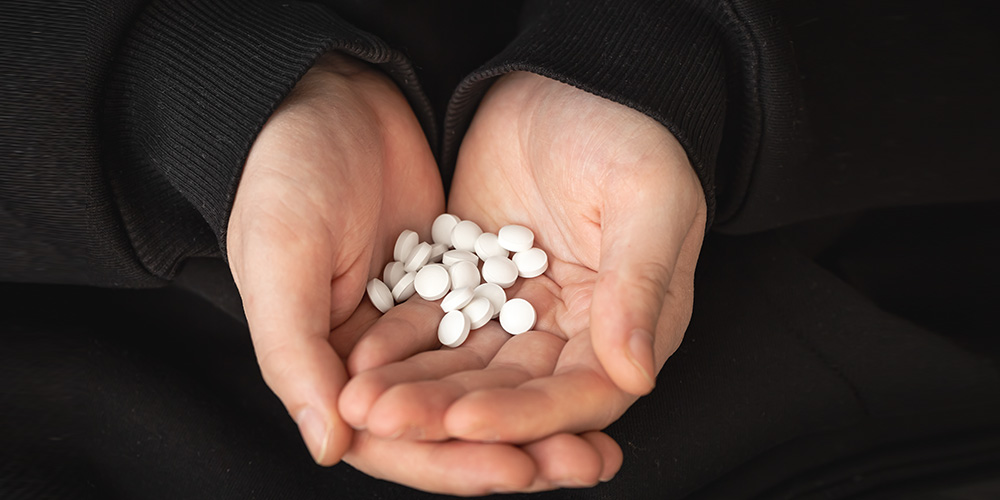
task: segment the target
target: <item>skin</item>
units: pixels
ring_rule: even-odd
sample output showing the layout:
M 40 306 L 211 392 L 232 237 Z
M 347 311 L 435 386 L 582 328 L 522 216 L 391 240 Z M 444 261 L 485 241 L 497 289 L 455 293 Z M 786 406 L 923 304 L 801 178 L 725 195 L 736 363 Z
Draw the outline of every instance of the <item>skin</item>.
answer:
M 621 451 L 607 435 L 599 432 L 556 432 L 518 445 L 450 440 L 431 442 L 387 439 L 362 429 L 353 430 L 339 414 L 337 404 L 349 376 L 437 351 L 431 333 L 440 318 L 440 307 L 415 299 L 394 308 L 383 317 L 364 297 L 367 279 L 381 274 L 382 265 L 390 259 L 395 237 L 405 228 L 423 229 L 421 239 L 428 240 L 431 220 L 444 210 L 443 192 L 435 163 L 418 122 L 397 87 L 379 71 L 342 55 L 328 54 L 309 71 L 270 118 L 253 145 L 241 179 L 228 226 L 227 243 L 228 260 L 243 301 L 262 376 L 298 424 L 308 449 L 317 463 L 330 466 L 343 459 L 368 474 L 429 491 L 473 496 L 498 491 L 528 491 L 588 485 L 611 478 L 621 466 Z M 486 353 L 504 343 L 499 335 L 482 347 Z
M 682 340 L 693 307 L 693 276 L 704 233 L 706 206 L 701 186 L 683 150 L 666 128 L 639 112 L 553 80 L 529 73 L 513 73 L 498 79 L 484 99 L 462 144 L 448 210 L 494 232 L 507 223 L 518 223 L 534 229 L 536 245 L 548 253 L 550 265 L 543 277 L 520 281 L 507 294 L 528 299 L 539 313 L 535 330 L 514 337 L 504 334 L 495 323 L 475 332 L 462 347 L 420 353 L 402 361 L 378 366 L 355 362 L 355 367 L 367 369 L 348 381 L 339 403 L 343 417 L 353 426 L 384 438 L 430 441 L 458 439 L 481 442 L 531 443 L 557 433 L 580 433 L 604 428 L 622 415 L 637 398 L 653 389 L 655 376 Z M 359 345 L 347 363 L 367 355 Z

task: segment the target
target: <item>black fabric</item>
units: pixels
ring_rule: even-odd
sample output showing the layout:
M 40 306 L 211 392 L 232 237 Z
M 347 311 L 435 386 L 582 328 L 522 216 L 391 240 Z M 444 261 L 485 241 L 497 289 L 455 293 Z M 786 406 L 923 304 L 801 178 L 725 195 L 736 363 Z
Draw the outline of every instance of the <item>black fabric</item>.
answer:
M 329 50 L 338 50 L 380 66 L 395 79 L 409 99 L 432 144 L 436 136 L 429 103 L 419 89 L 412 69 L 404 57 L 376 37 L 357 29 L 319 5 L 298 2 L 282 3 L 236 0 L 208 2 L 171 0 L 157 0 L 145 8 L 130 30 L 107 85 L 106 120 L 108 158 L 104 166 L 118 197 L 127 232 L 141 261 L 154 275 L 171 277 L 182 259 L 198 255 L 225 254 L 226 228 L 243 165 L 253 141 L 269 115 L 318 56 Z
M 788 234 L 770 233 L 749 237 L 710 236 L 703 253 L 693 320 L 684 342 L 658 377 L 658 387 L 608 430 L 626 452 L 623 469 L 614 481 L 589 490 L 556 492 L 524 498 L 847 498 L 950 476 L 1000 462 L 1000 352 L 973 351 L 879 308 L 831 270 L 822 267 Z M 434 496 L 369 478 L 343 464 L 327 470 L 312 464 L 292 422 L 260 378 L 244 324 L 179 287 L 143 292 L 5 285 L 3 291 L 13 307 L 0 328 L 2 378 L 24 390 L 3 392 L 0 408 L 19 410 L 2 416 L 10 432 L 5 433 L 0 491 L 6 499 L 45 491 L 96 498 L 429 498 Z M 961 283 L 972 288 L 1000 279 L 996 272 L 963 276 Z M 974 241 L 1000 252 L 997 236 L 985 242 L 968 233 L 958 244 Z M 875 213 L 853 228 L 883 227 Z M 234 291 L 219 288 L 209 294 L 217 301 Z M 926 241 L 951 228 L 933 225 Z M 208 261 L 183 272 L 207 273 Z M 933 247 L 914 246 L 914 253 L 933 252 Z M 905 210 L 884 215 L 908 216 Z
M 686 1 L 661 2 L 652 0 L 563 2 L 545 1 L 529 2 L 521 31 L 507 48 L 461 82 L 452 97 L 446 117 L 442 164 L 447 178 L 456 161 L 459 144 L 478 103 L 496 77 L 514 71 L 530 71 L 561 81 L 640 110 L 664 124 L 682 144 L 704 187 L 711 221 L 714 211 L 714 169 L 725 111 L 724 24 L 728 23 L 728 8 L 720 1 Z M 733 49 L 734 56 L 739 57 L 739 49 Z
M 975 2 L 742 2 L 737 0 L 463 2 L 353 1 L 21 0 L 0 6 L 0 378 L 0 498 L 418 498 L 431 496 L 367 477 L 343 464 L 327 471 L 312 465 L 291 421 L 260 379 L 230 276 L 221 260 L 228 213 L 247 151 L 272 110 L 322 51 L 340 50 L 379 65 L 405 92 L 440 160 L 447 181 L 465 127 L 491 80 L 505 72 L 524 69 L 563 80 L 651 115 L 678 136 L 695 166 L 716 215 L 697 275 L 695 314 L 685 341 L 660 375 L 658 388 L 608 430 L 625 449 L 626 462 L 618 479 L 593 489 L 539 495 L 554 498 L 895 498 L 922 484 L 946 489 L 967 476 L 997 478 L 1000 454 L 1000 341 L 992 324 L 998 277 L 1000 162 L 992 138 L 998 127 L 1000 73 L 996 7 Z

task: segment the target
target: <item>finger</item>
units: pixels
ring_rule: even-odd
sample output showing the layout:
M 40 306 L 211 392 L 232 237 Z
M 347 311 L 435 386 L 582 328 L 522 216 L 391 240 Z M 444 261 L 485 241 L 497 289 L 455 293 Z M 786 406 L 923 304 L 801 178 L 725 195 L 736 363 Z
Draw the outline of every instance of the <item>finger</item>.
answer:
M 373 324 L 355 344 L 347 361 L 348 371 L 352 376 L 367 370 L 405 359 L 417 353 L 437 348 L 440 344 L 437 338 L 437 327 L 443 315 L 443 311 L 437 303 L 429 302 L 419 298 L 412 298 L 404 303 L 393 307 Z
M 596 431 L 592 431 L 581 434 L 581 438 L 585 439 L 595 448 L 602 458 L 602 468 L 597 480 L 601 482 L 607 482 L 614 478 L 614 477 L 621 468 L 623 463 L 623 453 L 621 447 L 608 435 L 603 432 Z
M 369 429 L 374 435 L 405 439 L 430 440 L 446 440 L 449 436 L 443 425 L 444 415 L 451 404 L 470 392 L 489 388 L 516 387 L 532 379 L 551 375 L 565 341 L 547 333 L 535 331 L 509 338 L 485 369 L 459 372 L 438 380 L 430 380 L 396 385 L 381 395 L 371 408 L 368 418 Z M 507 336 L 497 325 L 490 323 L 483 330 L 496 328 L 495 334 Z
M 531 489 L 572 488 L 582 488 L 594 486 L 598 483 L 604 468 L 604 459 L 600 450 L 589 440 L 577 435 L 564 433 L 551 436 L 529 444 L 523 445 L 522 449 L 535 461 L 538 471 L 535 482 Z
M 372 407 L 379 397 L 389 389 L 398 384 L 426 380 L 439 379 L 451 374 L 463 371 L 484 368 L 500 348 L 505 340 L 503 335 L 483 333 L 477 331 L 459 348 L 447 348 L 419 353 L 407 359 L 362 372 L 350 379 L 340 396 L 339 409 L 345 421 L 358 430 L 369 428 L 369 414 Z M 380 433 L 384 437 L 393 433 Z
M 468 496 L 483 495 L 495 492 L 522 491 L 530 486 L 536 477 L 536 466 L 531 457 L 518 447 L 507 444 L 489 444 L 452 441 L 437 443 L 401 440 L 387 440 L 376 437 L 365 431 L 358 431 L 345 460 L 352 466 L 374 477 L 391 481 L 429 492 Z
M 264 380 L 283 403 L 296 422 L 315 461 L 323 465 L 332 465 L 338 461 L 350 442 L 352 430 L 339 418 L 336 405 L 340 391 L 348 377 L 341 360 L 328 342 L 330 295 L 329 257 L 318 249 L 286 234 L 271 235 L 245 247 L 241 276 L 241 289 L 255 350 Z
M 672 179 L 656 178 L 633 187 L 628 197 L 609 197 L 613 204 L 605 206 L 602 218 L 602 236 L 600 268 L 592 299 L 590 324 L 593 347 L 604 369 L 617 386 L 630 393 L 640 395 L 653 390 L 657 370 L 653 352 L 656 329 L 682 244 L 695 218 L 696 200 L 701 191 L 689 193 L 671 184 Z
M 451 405 L 445 413 L 444 426 L 449 435 L 456 438 L 475 441 L 524 443 L 534 441 L 549 435 L 562 432 L 575 433 L 604 428 L 616 419 L 635 401 L 635 397 L 618 389 L 603 372 L 594 356 L 590 354 L 590 360 L 567 367 L 560 367 L 553 376 L 530 380 L 516 388 L 502 388 L 481 390 L 469 393 Z M 586 353 L 579 352 L 590 348 L 588 337 L 575 337 L 568 342 L 562 356 L 569 359 L 586 359 Z

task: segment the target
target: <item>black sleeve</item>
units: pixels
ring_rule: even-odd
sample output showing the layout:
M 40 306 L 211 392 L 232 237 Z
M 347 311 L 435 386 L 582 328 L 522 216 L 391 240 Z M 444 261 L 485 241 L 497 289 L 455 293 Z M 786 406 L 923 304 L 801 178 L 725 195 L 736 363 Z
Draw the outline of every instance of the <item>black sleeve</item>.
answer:
M 336 49 L 377 65 L 399 84 L 424 127 L 432 146 L 435 142 L 431 112 L 408 62 L 381 40 L 343 21 L 332 10 L 306 2 L 257 0 L 72 0 L 66 1 L 22 0 L 5 3 L 0 12 L 0 268 L 0 281 L 79 284 L 122 287 L 157 286 L 169 279 L 187 256 L 224 254 L 225 228 L 244 160 L 265 120 L 319 55 Z
M 742 179 L 752 166 L 754 134 L 745 125 L 753 126 L 760 109 L 747 103 L 748 87 L 755 84 L 745 70 L 754 68 L 762 26 L 769 24 L 761 14 L 764 2 L 756 2 L 752 8 L 737 0 L 580 0 L 569 2 L 550 0 L 529 0 L 525 5 L 522 27 L 518 35 L 504 50 L 462 81 L 451 99 L 445 119 L 442 155 L 445 178 L 450 178 L 461 140 L 479 101 L 495 78 L 511 71 L 529 71 L 567 83 L 645 113 L 663 124 L 680 141 L 701 181 L 708 205 L 710 226 L 716 212 L 719 177 Z M 717 168 L 723 147 L 736 152 L 726 166 L 726 173 Z M 724 146 L 723 135 L 733 136 Z
M 156 0 L 143 10 L 131 28 L 109 75 L 103 121 L 108 152 L 106 168 L 126 232 L 141 263 L 154 275 L 168 278 L 186 256 L 224 254 L 228 219 L 244 162 L 254 139 L 274 109 L 321 53 L 334 49 L 375 64 L 392 76 L 407 96 L 433 145 L 434 133 L 429 104 L 418 87 L 410 63 L 381 40 L 350 25 L 324 6 L 300 2 L 257 0 Z

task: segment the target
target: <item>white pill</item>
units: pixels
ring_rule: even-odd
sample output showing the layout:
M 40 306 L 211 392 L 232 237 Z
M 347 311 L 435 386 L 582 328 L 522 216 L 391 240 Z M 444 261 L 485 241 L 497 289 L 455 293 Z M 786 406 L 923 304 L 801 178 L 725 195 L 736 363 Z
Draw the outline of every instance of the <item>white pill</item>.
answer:
M 416 247 L 419 243 L 419 236 L 416 232 L 409 230 L 404 230 L 399 236 L 396 241 L 393 252 L 393 257 L 395 261 L 405 261 L 414 247 Z
M 488 298 L 484 297 L 476 297 L 467 305 L 461 311 L 470 319 L 470 328 L 473 330 L 480 328 L 490 321 L 493 315 L 494 309 Z
M 367 285 L 367 293 L 372 303 L 380 312 L 385 313 L 394 306 L 393 298 L 392 294 L 386 284 L 379 279 L 375 278 L 370 281 Z
M 548 266 L 547 254 L 539 248 L 533 248 L 529 250 L 515 253 L 512 259 L 518 270 L 520 277 L 527 278 L 534 278 L 544 273 Z
M 514 284 L 518 276 L 518 271 L 517 267 L 510 259 L 498 256 L 489 258 L 484 262 L 482 270 L 482 278 L 489 283 L 495 283 L 503 288 L 507 288 Z
M 432 225 L 432 239 L 435 244 L 443 244 L 447 246 L 451 246 L 451 234 L 454 228 L 461 220 L 455 215 L 445 213 L 438 216 L 434 221 Z
M 474 251 L 475 243 L 483 231 L 475 222 L 465 220 L 456 224 L 451 234 L 451 244 L 456 250 Z
M 406 272 L 415 272 L 428 263 L 431 254 L 432 248 L 430 244 L 425 242 L 421 242 L 411 250 L 405 261 L 405 266 L 404 268 Z
M 431 264 L 423 267 L 417 272 L 414 283 L 415 292 L 422 298 L 429 301 L 439 300 L 445 296 L 450 289 L 451 279 L 448 269 L 439 264 Z
M 461 288 L 459 289 L 454 289 L 445 296 L 441 303 L 442 310 L 446 313 L 462 309 L 472 301 L 474 297 L 473 289 L 469 288 Z
M 409 299 L 414 294 L 415 290 L 414 284 L 415 280 L 415 273 L 410 272 L 404 275 L 392 289 L 392 295 L 396 302 L 399 303 Z
M 442 257 L 442 263 L 449 267 L 460 261 L 467 261 L 473 263 L 474 265 L 478 265 L 479 259 L 476 254 L 469 251 L 459 250 L 448 250 Z
M 393 288 L 405 274 L 404 264 L 398 261 L 394 261 L 389 263 L 385 266 L 382 279 L 389 289 Z
M 499 245 L 497 235 L 485 232 L 480 235 L 475 244 L 475 252 L 479 258 L 484 261 L 490 257 L 497 256 L 508 257 L 510 252 Z
M 507 225 L 500 229 L 498 233 L 498 242 L 500 246 L 512 252 L 519 252 L 528 250 L 532 247 L 534 240 L 534 236 L 531 230 L 526 227 L 519 225 Z
M 524 299 L 516 298 L 505 303 L 502 308 L 500 313 L 499 320 L 501 325 L 504 330 L 512 335 L 517 335 L 529 331 L 534 327 L 536 320 L 536 313 L 532 305 Z
M 469 287 L 473 289 L 481 283 L 480 273 L 476 265 L 467 261 L 461 261 L 456 263 L 449 268 L 449 272 L 451 277 L 451 285 L 452 289 L 456 289 Z
M 456 310 L 445 314 L 440 323 L 438 329 L 438 337 L 440 342 L 446 346 L 451 347 L 458 347 L 467 339 L 470 331 L 470 321 L 468 317 L 460 311 Z
M 493 283 L 484 283 L 475 288 L 474 293 L 475 297 L 484 297 L 488 299 L 493 307 L 492 319 L 498 316 L 503 305 L 507 299 L 504 289 L 498 285 Z
M 443 259 L 443 254 L 449 251 L 449 246 L 445 244 L 432 244 L 432 249 L 429 261 L 431 263 L 441 263 Z

